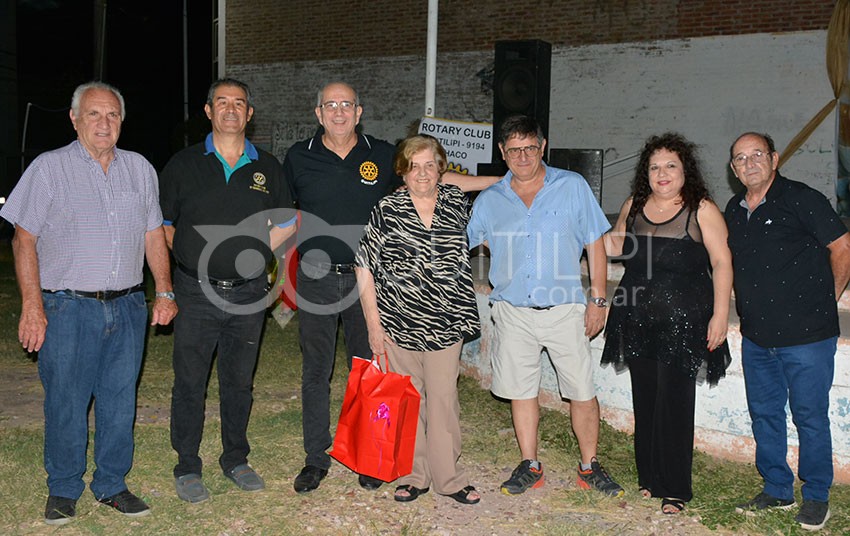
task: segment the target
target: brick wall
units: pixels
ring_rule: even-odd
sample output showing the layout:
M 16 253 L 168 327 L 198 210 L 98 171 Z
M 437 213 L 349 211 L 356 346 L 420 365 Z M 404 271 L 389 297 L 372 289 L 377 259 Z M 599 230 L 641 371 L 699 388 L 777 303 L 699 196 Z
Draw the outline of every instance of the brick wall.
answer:
M 825 0 L 529 0 L 519 3 L 512 0 L 441 0 L 439 4 L 438 52 L 484 51 L 492 49 L 494 41 L 506 39 L 543 39 L 557 46 L 570 46 L 754 33 L 769 33 L 826 29 L 835 1 Z M 273 0 L 227 0 L 227 65 L 425 54 L 428 0 L 302 0 L 298 2 Z

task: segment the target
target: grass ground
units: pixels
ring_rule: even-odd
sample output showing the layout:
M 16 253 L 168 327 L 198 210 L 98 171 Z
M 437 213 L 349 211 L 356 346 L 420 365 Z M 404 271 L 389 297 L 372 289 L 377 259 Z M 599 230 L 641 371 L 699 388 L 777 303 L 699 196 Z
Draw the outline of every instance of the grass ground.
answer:
M 511 429 L 509 406 L 495 400 L 471 379 L 461 378 L 460 386 L 464 448 L 462 463 L 482 495 L 482 504 L 466 508 L 430 492 L 412 504 L 392 502 L 390 484 L 375 492 L 362 491 L 347 468 L 335 463 L 319 490 L 303 497 L 292 490 L 292 480 L 302 466 L 300 372 L 296 319 L 283 327 L 268 319 L 255 382 L 255 405 L 249 433 L 252 446 L 251 463 L 266 478 L 267 490 L 254 494 L 242 493 L 221 475 L 216 462 L 220 449 L 216 374 L 212 374 L 208 399 L 208 419 L 201 451 L 206 464 L 205 480 L 213 499 L 198 505 L 183 504 L 174 494 L 171 470 L 176 458 L 169 445 L 168 412 L 172 375 L 170 366 L 171 334 L 151 331 L 139 388 L 135 465 L 128 478 L 129 487 L 152 505 L 153 514 L 143 518 L 129 519 L 99 505 L 87 490 L 78 504 L 78 519 L 62 528 L 48 527 L 42 521 L 46 490 L 42 459 L 42 428 L 38 408 L 29 419 L 0 418 L 0 534 L 283 534 L 400 535 L 450 534 L 491 535 L 513 534 L 556 535 L 617 534 L 750 534 L 793 535 L 803 533 L 793 521 L 794 512 L 780 512 L 752 519 L 734 514 L 734 504 L 758 492 L 760 480 L 752 465 L 724 462 L 697 452 L 694 465 L 695 498 L 682 516 L 662 516 L 656 500 L 642 500 L 637 493 L 631 438 L 603 425 L 599 448 L 608 471 L 628 490 L 624 499 L 611 499 L 575 489 L 573 469 L 579 452 L 566 415 L 544 410 L 540 430 L 541 458 L 546 466 L 547 484 L 516 498 L 499 494 L 498 487 L 518 461 L 518 453 Z M 21 351 L 15 337 L 19 307 L 8 244 L 0 243 L 0 382 L 13 382 L 8 391 L 13 394 L 0 400 L 4 407 L 19 407 L 40 396 L 35 363 Z M 835 486 L 831 502 L 833 517 L 822 534 L 850 534 L 850 486 Z M 345 366 L 341 350 L 332 387 L 334 413 L 338 410 L 344 387 Z M 95 466 L 90 460 L 88 479 Z

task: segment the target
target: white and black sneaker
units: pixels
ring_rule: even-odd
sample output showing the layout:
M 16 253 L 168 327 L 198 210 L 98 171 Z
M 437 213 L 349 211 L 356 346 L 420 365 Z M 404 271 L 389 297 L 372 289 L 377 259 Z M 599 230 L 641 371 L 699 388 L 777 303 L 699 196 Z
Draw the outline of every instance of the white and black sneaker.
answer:
M 830 515 L 829 503 L 820 501 L 806 500 L 804 499 L 799 511 L 795 519 L 800 525 L 803 530 L 817 531 L 823 528 Z
M 795 503 L 794 499 L 780 499 L 766 493 L 761 492 L 752 499 L 735 507 L 737 513 L 752 516 L 764 511 L 771 509 L 786 510 L 794 507 Z
M 48 498 L 45 511 L 45 523 L 49 525 L 62 525 L 70 522 L 75 517 L 76 511 L 76 500 L 64 497 L 50 495 Z

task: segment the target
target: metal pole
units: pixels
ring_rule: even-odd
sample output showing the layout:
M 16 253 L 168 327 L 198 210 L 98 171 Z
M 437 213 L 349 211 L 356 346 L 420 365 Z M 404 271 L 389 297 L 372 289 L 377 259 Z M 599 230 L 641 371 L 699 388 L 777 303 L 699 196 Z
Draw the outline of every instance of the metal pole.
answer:
M 438 20 L 438 8 L 439 0 L 429 0 L 428 5 L 427 49 L 426 56 L 426 80 L 425 113 L 425 117 L 434 117 L 435 111 L 436 60 L 437 46 Z
M 217 45 L 218 69 L 217 78 L 224 78 L 226 74 L 226 60 L 225 56 L 226 50 L 225 46 L 226 28 L 226 0 L 218 0 L 218 13 L 217 11 L 218 22 L 216 30 L 217 32 Z
M 106 30 L 107 22 L 107 0 L 95 0 L 95 6 L 96 48 L 94 61 L 95 60 L 94 73 L 96 80 L 103 81 L 105 66 Z
M 183 138 L 184 147 L 188 146 L 189 95 L 188 66 L 188 27 L 187 0 L 183 0 L 183 16 L 182 20 L 183 28 L 183 106 L 184 133 Z
M 25 168 L 25 151 L 26 139 L 30 110 L 32 106 L 32 102 L 28 102 L 25 113 L 25 119 L 24 119 L 22 136 L 21 145 L 21 174 L 23 175 Z

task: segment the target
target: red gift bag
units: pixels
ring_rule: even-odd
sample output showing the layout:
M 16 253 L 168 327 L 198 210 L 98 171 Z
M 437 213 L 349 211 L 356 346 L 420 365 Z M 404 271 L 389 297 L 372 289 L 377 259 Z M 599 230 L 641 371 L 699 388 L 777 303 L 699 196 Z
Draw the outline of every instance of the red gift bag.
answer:
M 332 449 L 330 455 L 357 473 L 389 482 L 412 472 L 412 468 L 420 402 L 420 395 L 413 385 L 409 376 L 381 370 L 379 357 L 375 356 L 370 360 L 354 356 Z

